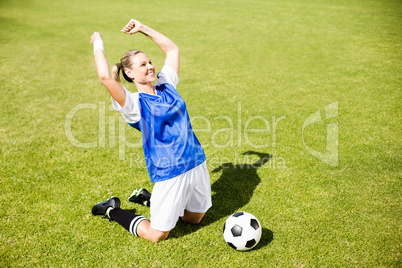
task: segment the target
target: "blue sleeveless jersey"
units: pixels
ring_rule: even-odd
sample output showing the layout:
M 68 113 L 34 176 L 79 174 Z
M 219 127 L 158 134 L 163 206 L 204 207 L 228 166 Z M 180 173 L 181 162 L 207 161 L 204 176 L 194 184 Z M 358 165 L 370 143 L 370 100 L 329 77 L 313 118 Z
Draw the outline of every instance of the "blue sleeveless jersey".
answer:
M 192 129 L 185 103 L 173 85 L 168 83 L 158 84 L 155 88 L 158 95 L 153 95 L 145 93 L 139 93 L 138 97 L 141 119 L 137 122 L 128 124 L 142 132 L 143 150 L 148 171 L 152 182 L 157 182 L 169 179 L 184 173 L 203 163 L 206 159 L 204 152 Z

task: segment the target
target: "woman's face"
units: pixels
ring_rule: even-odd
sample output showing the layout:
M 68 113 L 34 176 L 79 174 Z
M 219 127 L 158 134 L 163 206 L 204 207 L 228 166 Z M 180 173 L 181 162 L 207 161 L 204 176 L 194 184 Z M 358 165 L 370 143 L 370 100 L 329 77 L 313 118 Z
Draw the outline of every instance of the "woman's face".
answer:
M 152 61 L 147 57 L 145 53 L 139 53 L 135 55 L 134 55 L 131 60 L 131 69 L 127 69 L 125 72 L 129 77 L 134 79 L 134 82 L 141 83 L 151 83 L 156 81 L 155 69 L 153 65 L 152 66 Z

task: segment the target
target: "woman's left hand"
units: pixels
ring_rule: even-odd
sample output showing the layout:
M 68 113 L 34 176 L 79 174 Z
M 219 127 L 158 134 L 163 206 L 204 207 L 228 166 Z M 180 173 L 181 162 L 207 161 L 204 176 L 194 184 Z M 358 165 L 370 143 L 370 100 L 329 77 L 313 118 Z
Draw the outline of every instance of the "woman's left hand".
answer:
M 131 34 L 130 35 L 141 31 L 141 30 L 144 25 L 140 22 L 137 20 L 131 19 L 128 23 L 121 31 L 122 32 L 129 34 Z

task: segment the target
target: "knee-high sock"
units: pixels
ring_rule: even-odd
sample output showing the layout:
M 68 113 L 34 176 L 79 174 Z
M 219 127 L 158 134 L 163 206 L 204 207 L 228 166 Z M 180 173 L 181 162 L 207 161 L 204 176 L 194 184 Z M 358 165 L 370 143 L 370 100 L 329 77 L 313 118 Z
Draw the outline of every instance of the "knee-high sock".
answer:
M 138 236 L 137 232 L 137 228 L 140 222 L 144 221 L 142 220 L 147 220 L 144 216 L 131 213 L 131 212 L 124 210 L 120 208 L 113 208 L 109 213 L 110 218 L 118 223 L 122 226 L 132 234 L 136 236 Z

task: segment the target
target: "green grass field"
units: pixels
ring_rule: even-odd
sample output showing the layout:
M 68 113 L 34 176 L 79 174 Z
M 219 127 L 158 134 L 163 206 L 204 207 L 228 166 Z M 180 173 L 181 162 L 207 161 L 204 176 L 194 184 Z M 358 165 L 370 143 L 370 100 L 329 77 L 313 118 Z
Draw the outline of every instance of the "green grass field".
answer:
M 0 267 L 218 267 L 401 267 L 401 198 L 402 152 L 401 119 L 402 1 L 250 0 L 95 1 L 1 0 L 0 5 L 0 79 L 1 99 L 0 140 L 1 159 L 0 168 Z M 110 106 L 110 96 L 97 79 L 89 37 L 95 30 L 103 33 L 108 63 L 116 63 L 125 51 L 132 48 L 143 49 L 160 70 L 164 54 L 143 35 L 126 36 L 119 31 L 131 18 L 135 18 L 165 34 L 177 43 L 182 51 L 179 91 L 186 102 L 196 133 L 206 152 L 211 178 L 214 205 L 199 227 L 179 223 L 167 240 L 155 244 L 133 236 L 118 225 L 91 215 L 92 205 L 113 195 L 122 198 L 122 207 L 149 217 L 149 209 L 129 203 L 126 199 L 133 189 L 140 186 L 151 189 L 140 143 L 140 133 L 132 130 Z M 223 239 L 222 230 L 226 218 L 236 211 L 247 211 L 257 216 L 264 228 L 262 239 L 256 248 L 247 252 L 238 252 L 228 247 Z M 258 165 L 259 156 L 270 157 L 268 162 Z

